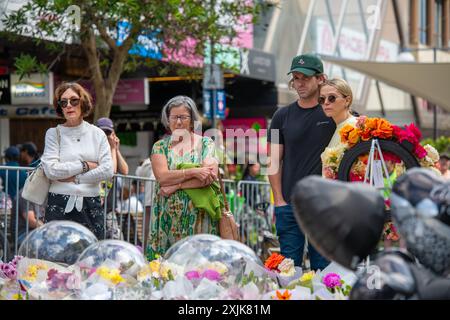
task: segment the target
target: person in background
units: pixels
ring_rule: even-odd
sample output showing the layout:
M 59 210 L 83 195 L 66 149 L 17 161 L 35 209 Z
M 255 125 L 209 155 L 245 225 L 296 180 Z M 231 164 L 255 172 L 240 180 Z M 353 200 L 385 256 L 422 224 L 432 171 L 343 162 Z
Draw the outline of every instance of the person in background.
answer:
M 5 192 L 7 192 L 11 199 L 15 198 L 18 191 L 23 188 L 27 175 L 26 171 L 13 168 L 6 170 L 0 170 L 0 177 L 3 182 Z M 4 166 L 12 167 L 16 167 L 20 166 L 18 160 L 19 160 L 20 150 L 15 146 L 10 146 L 5 150 L 4 155 L 6 162 Z
M 336 125 L 336 129 L 327 147 L 335 147 L 339 144 L 341 140 L 339 132 L 345 125 L 349 124 L 355 126 L 357 121 L 356 117 L 352 115 L 351 105 L 353 100 L 353 95 L 352 90 L 348 83 L 342 79 L 337 78 L 324 81 L 320 87 L 320 91 L 319 102 L 322 106 L 324 112 L 326 116 L 332 118 Z
M 87 90 L 77 83 L 67 82 L 59 85 L 55 91 L 53 105 L 57 115 L 65 120 L 63 124 L 47 130 L 45 138 L 45 146 L 41 161 L 46 176 L 51 181 L 45 213 L 45 222 L 57 220 L 69 220 L 83 225 L 90 230 L 99 239 L 104 239 L 105 235 L 104 222 L 104 213 L 100 197 L 100 181 L 109 180 L 114 174 L 110 147 L 105 133 L 101 129 L 83 120 L 91 113 L 93 108 L 92 99 Z
M 450 168 L 449 170 L 450 164 L 450 159 L 449 155 L 445 154 L 441 154 L 439 161 L 439 169 L 441 173 L 443 178 L 447 180 L 450 180 Z
M 28 233 L 44 224 L 44 213 L 42 207 L 26 200 L 21 196 L 20 196 L 18 202 L 18 207 L 17 205 L 17 201 L 14 200 L 12 203 L 12 212 L 15 214 L 12 214 L 10 223 L 11 239 L 11 245 L 14 246 L 17 239 L 17 247 L 19 247 L 22 242 L 28 234 Z M 20 195 L 22 194 L 22 188 L 19 192 Z
M 147 248 L 147 240 L 151 222 L 151 211 L 152 201 L 154 196 L 153 192 L 154 192 L 155 181 L 147 181 L 143 184 L 140 184 L 144 186 L 144 198 L 145 199 L 141 200 L 144 206 L 145 215 L 143 219 L 144 226 L 143 243 L 143 248 Z M 153 173 L 152 166 L 150 158 L 146 158 L 136 169 L 135 175 L 140 177 L 149 178 L 154 180 L 155 178 Z
M 122 155 L 120 151 L 120 140 L 117 136 L 114 129 L 114 125 L 111 119 L 105 117 L 97 120 L 96 126 L 103 130 L 107 137 L 111 150 L 111 154 L 113 163 L 113 167 L 114 173 L 118 173 L 124 175 L 128 175 L 129 169 L 128 165 L 126 161 Z
M 196 208 L 192 200 L 183 189 L 199 189 L 210 185 L 217 179 L 218 169 L 218 160 L 216 156 L 215 145 L 212 139 L 208 137 L 203 137 L 194 133 L 194 123 L 201 120 L 195 101 L 186 96 L 176 96 L 168 101 L 162 110 L 161 121 L 170 132 L 167 137 L 156 142 L 153 146 L 151 154 L 152 169 L 156 178 L 155 193 L 152 209 L 152 215 L 151 234 L 147 248 L 147 258 L 152 261 L 158 255 L 163 255 L 173 244 L 186 237 L 196 234 L 205 233 L 219 235 L 218 221 L 206 211 Z M 187 164 L 198 166 L 191 168 L 179 168 Z
M 106 237 L 113 239 L 121 239 L 121 234 L 122 230 L 117 222 L 118 219 L 117 214 L 121 214 L 121 209 L 119 205 L 119 202 L 121 194 L 121 189 L 123 186 L 121 177 L 117 177 L 106 181 L 102 181 L 101 185 L 102 191 L 102 200 L 106 199 Z M 97 120 L 96 126 L 103 130 L 108 140 L 112 158 L 113 170 L 114 174 L 128 175 L 129 171 L 129 167 L 120 150 L 120 140 L 115 133 L 113 121 L 110 118 L 104 117 Z M 113 184 L 115 180 L 116 185 L 115 204 L 114 201 Z
M 27 142 L 19 146 L 20 151 L 20 155 L 19 160 L 21 166 L 36 167 L 40 164 L 40 161 L 36 145 L 32 142 Z
M 319 96 L 319 86 L 327 79 L 323 71 L 323 62 L 314 54 L 303 54 L 293 58 L 288 74 L 293 75 L 288 85 L 296 91 L 298 99 L 289 105 L 278 109 L 273 116 L 268 134 L 268 144 L 272 174 L 269 174 L 269 180 L 273 191 L 274 199 L 277 234 L 280 242 L 281 254 L 294 260 L 295 266 L 302 266 L 305 243 L 305 236 L 299 227 L 293 213 L 291 202 L 291 194 L 297 182 L 308 175 L 321 175 L 322 168 L 320 155 L 329 143 L 336 129 L 334 121 L 326 116 L 321 106 L 318 102 Z M 308 248 L 312 270 L 322 270 L 330 263 L 309 243 Z
M 248 164 L 244 172 L 242 180 L 249 181 L 257 181 L 257 177 L 259 176 L 260 170 L 261 167 L 259 163 L 255 162 L 257 163 L 252 163 Z
M 255 184 L 250 184 L 246 185 L 244 184 L 242 191 L 241 189 L 242 195 L 246 200 L 247 203 L 253 208 L 255 204 L 259 202 L 259 185 Z M 257 177 L 259 176 L 261 165 L 257 162 L 255 163 L 249 163 L 246 167 L 244 171 L 242 181 L 249 181 L 253 182 L 258 181 Z

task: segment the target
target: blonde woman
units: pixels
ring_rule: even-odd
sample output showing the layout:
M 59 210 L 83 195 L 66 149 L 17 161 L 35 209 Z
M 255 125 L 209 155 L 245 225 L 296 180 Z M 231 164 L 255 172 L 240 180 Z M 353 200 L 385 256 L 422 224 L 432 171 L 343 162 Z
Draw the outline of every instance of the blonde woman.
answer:
M 336 125 L 336 130 L 327 147 L 336 147 L 340 142 L 340 137 L 339 132 L 346 124 L 356 125 L 357 118 L 351 114 L 351 106 L 353 99 L 352 89 L 346 81 L 338 78 L 327 80 L 326 79 L 320 87 L 319 104 L 321 104 L 324 112 L 327 116 L 332 118 Z

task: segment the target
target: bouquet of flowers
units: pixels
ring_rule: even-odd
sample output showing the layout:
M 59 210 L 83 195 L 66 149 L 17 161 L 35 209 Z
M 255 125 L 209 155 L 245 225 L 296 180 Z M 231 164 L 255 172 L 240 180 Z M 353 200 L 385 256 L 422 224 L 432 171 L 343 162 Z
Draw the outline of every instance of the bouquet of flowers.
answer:
M 281 288 L 272 291 L 263 296 L 263 299 L 280 300 L 347 300 L 351 290 L 351 286 L 356 280 L 356 275 L 352 272 L 333 262 L 322 271 L 316 272 L 312 271 L 304 273 L 299 277 L 290 282 L 289 284 Z
M 0 262 L 0 299 L 13 300 L 22 300 L 28 298 L 25 289 L 21 287 L 21 286 L 17 280 L 17 263 L 23 258 L 20 256 L 15 256 L 13 260 L 9 262 Z
M 270 257 L 266 259 L 265 264 L 264 264 L 270 274 L 275 275 L 281 286 L 284 286 L 294 279 L 299 277 L 302 272 L 301 268 L 294 266 L 294 262 L 292 259 L 284 257 L 283 255 L 277 253 L 273 253 Z

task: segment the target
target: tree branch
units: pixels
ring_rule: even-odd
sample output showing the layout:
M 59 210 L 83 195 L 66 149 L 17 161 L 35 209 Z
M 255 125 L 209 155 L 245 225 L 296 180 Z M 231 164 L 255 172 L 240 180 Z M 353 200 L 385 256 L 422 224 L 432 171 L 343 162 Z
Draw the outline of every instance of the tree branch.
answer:
M 105 41 L 110 48 L 110 49 L 114 51 L 117 50 L 117 46 L 114 40 L 109 36 L 105 27 L 95 18 L 94 19 L 94 23 L 98 30 L 102 39 Z

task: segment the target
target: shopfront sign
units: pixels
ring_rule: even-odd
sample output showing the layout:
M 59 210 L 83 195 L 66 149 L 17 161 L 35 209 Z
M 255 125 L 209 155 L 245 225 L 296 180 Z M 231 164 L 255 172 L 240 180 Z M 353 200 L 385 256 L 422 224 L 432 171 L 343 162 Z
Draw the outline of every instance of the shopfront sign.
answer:
M 10 89 L 11 91 L 10 84 L 10 76 L 8 75 L 0 75 L 0 105 L 10 105 L 11 103 L 11 96 Z
M 0 106 L 0 118 L 57 118 L 56 112 L 52 106 L 10 106 L 6 107 L 4 106 Z
M 270 81 L 275 82 L 276 75 L 275 62 L 275 58 L 273 54 L 262 51 L 251 49 L 241 49 L 240 54 L 240 74 L 243 76 L 256 79 Z
M 51 105 L 53 101 L 53 73 L 45 74 L 34 73 L 20 79 L 18 74 L 11 74 L 10 80 L 11 88 L 11 104 L 14 105 Z

